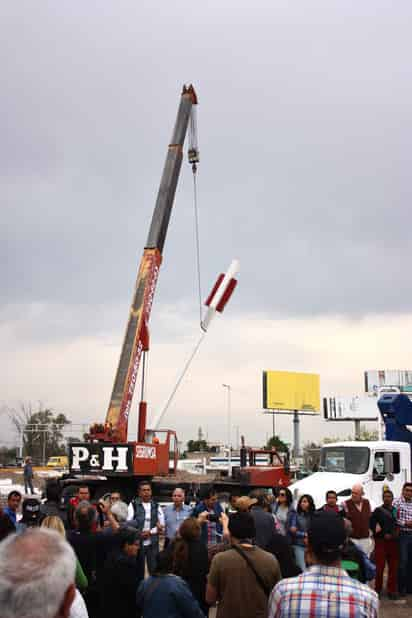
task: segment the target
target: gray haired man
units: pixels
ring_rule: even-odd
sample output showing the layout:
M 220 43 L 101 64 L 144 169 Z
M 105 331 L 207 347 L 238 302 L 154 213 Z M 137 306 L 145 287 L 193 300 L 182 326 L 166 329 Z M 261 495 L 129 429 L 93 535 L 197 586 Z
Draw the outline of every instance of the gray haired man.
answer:
M 164 507 L 165 526 L 165 543 L 166 545 L 175 538 L 182 522 L 191 515 L 192 508 L 185 504 L 185 493 L 183 489 L 178 487 L 174 489 L 172 496 L 172 504 Z
M 76 593 L 74 581 L 76 564 L 75 556 L 71 547 L 62 537 L 52 530 L 40 529 L 34 529 L 21 535 L 11 535 L 0 544 L 0 617 L 5 618 L 68 618 Z

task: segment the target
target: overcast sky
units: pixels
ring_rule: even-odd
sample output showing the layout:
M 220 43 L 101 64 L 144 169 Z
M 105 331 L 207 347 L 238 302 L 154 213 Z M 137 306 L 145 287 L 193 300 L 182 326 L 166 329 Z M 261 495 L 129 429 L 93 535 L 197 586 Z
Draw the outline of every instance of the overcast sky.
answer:
M 187 440 L 202 426 L 211 439 L 223 438 L 226 403 L 222 382 L 232 384 L 233 422 L 250 442 L 261 443 L 270 431 L 271 419 L 260 415 L 262 369 L 320 372 L 322 394 L 353 394 L 361 392 L 364 368 L 409 368 L 406 337 L 412 324 L 410 201 L 412 6 L 409 1 L 244 2 L 240 1 L 61 2 L 3 2 L 0 9 L 1 36 L 0 163 L 2 186 L 0 343 L 4 365 L 0 375 L 0 403 L 11 407 L 21 401 L 41 401 L 77 421 L 104 420 L 116 367 L 138 264 L 144 246 L 183 82 L 194 82 L 199 98 L 198 120 L 201 161 L 198 174 L 203 295 L 234 257 L 242 263 L 238 289 L 220 322 L 214 325 L 164 421 Z M 192 178 L 185 161 L 180 179 L 151 320 L 152 347 L 148 399 L 154 413 L 169 393 L 198 336 Z M 351 430 L 304 419 L 302 440 Z M 288 442 L 291 435 L 291 419 L 281 419 L 277 427 Z

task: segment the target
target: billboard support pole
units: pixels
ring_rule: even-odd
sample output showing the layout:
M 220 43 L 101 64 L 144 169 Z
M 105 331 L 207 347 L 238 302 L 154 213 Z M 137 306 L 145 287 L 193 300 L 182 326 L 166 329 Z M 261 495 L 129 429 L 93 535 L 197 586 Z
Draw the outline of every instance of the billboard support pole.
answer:
M 360 419 L 356 419 L 354 420 L 355 428 L 355 440 L 360 440 L 361 436 L 361 430 Z
M 293 423 L 293 441 L 294 443 L 293 452 L 295 460 L 300 456 L 300 420 L 299 415 L 297 410 L 294 410 Z

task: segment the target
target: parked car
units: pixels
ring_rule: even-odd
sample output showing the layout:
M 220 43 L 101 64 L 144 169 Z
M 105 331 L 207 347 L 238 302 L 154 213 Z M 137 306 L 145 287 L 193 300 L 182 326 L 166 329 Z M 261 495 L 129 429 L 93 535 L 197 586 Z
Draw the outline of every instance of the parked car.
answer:
M 67 468 L 68 466 L 68 457 L 66 456 L 52 456 L 54 457 L 50 457 L 47 463 L 47 467 L 50 468 Z

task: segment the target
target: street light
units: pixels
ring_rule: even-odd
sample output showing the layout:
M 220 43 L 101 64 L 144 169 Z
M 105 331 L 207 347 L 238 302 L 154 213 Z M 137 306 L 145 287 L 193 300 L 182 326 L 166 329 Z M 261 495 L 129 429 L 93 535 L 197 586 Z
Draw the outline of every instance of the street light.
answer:
M 223 387 L 227 389 L 227 401 L 228 431 L 228 473 L 231 474 L 231 386 L 228 384 L 222 384 Z

